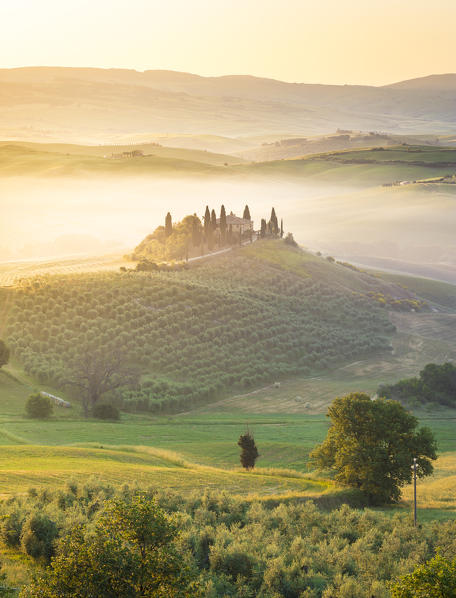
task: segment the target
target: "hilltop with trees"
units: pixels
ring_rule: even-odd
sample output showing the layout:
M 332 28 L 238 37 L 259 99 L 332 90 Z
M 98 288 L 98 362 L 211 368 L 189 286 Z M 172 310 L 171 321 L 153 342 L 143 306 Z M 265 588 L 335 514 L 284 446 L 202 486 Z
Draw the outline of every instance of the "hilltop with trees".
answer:
M 181 261 L 203 256 L 214 251 L 240 245 L 259 237 L 263 238 L 268 237 L 275 238 L 283 236 L 283 220 L 279 228 L 277 216 L 273 207 L 270 218 L 266 224 L 266 219 L 261 219 L 261 231 L 255 231 L 248 204 L 244 209 L 242 219 L 231 212 L 227 215 L 225 206 L 221 205 L 218 219 L 214 208 L 206 206 L 204 215 L 201 219 L 195 214 L 187 216 L 180 222 L 173 223 L 171 213 L 167 213 L 164 226 L 159 226 L 138 245 L 131 256 L 133 260 L 144 262 L 158 262 Z M 147 269 L 144 265 L 141 269 Z

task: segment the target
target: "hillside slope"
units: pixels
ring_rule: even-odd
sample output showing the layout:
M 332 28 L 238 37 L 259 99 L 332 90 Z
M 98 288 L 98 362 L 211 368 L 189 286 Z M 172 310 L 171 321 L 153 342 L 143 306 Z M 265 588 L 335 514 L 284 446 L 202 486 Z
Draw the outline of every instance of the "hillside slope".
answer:
M 125 387 L 112 397 L 127 409 L 177 410 L 213 400 L 233 390 L 253 387 L 294 374 L 308 374 L 362 355 L 388 350 L 393 327 L 381 305 L 390 299 L 397 299 L 401 308 L 409 309 L 412 294 L 392 284 L 311 255 L 278 240 L 259 242 L 180 272 L 92 274 L 41 278 L 4 291 L 1 295 L 8 305 L 5 329 L 9 345 L 26 370 L 42 381 L 62 385 L 67 376 L 66 370 L 79 354 L 87 354 L 94 343 L 110 352 L 122 348 L 126 359 L 141 370 L 140 384 Z
M 178 148 L 158 147 L 151 144 L 140 144 L 133 146 L 84 146 L 59 144 L 11 143 L 0 141 L 0 177 L 11 176 L 39 176 L 43 177 L 70 176 L 86 176 L 165 177 L 210 176 L 244 179 L 282 179 L 320 183 L 370 187 L 402 181 L 432 179 L 456 173 L 456 148 L 450 147 L 419 145 L 401 145 L 343 150 L 270 161 L 251 163 L 237 157 L 197 150 Z M 112 158 L 113 153 L 131 152 L 134 148 L 144 151 L 144 155 L 136 157 L 121 156 L 117 159 Z

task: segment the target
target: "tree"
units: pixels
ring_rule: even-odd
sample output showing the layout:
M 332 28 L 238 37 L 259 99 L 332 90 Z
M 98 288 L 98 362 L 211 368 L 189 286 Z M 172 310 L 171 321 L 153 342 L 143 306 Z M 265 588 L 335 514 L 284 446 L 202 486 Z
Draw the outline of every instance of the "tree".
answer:
M 206 206 L 204 217 L 204 232 L 206 237 L 206 239 L 209 234 L 209 233 L 211 226 L 211 217 L 210 213 L 209 208 L 210 207 Z
M 172 218 L 170 213 L 168 212 L 165 219 L 165 236 L 168 237 L 172 234 L 173 230 L 172 223 Z
M 9 349 L 3 340 L 0 339 L 0 368 L 8 363 L 10 355 L 10 353 Z
M 259 455 L 254 439 L 253 434 L 252 436 L 248 430 L 245 434 L 241 435 L 239 439 L 237 444 L 241 447 L 240 461 L 243 467 L 248 470 L 254 468 L 256 459 L 260 456 Z
M 260 236 L 262 238 L 264 238 L 266 236 L 267 228 L 266 220 L 265 219 L 261 219 Z
M 49 397 L 43 396 L 39 393 L 35 393 L 30 395 L 27 401 L 25 406 L 27 415 L 32 418 L 39 419 L 46 419 L 51 415 L 53 410 L 53 406 Z
M 96 597 L 115 598 L 185 598 L 198 595 L 191 572 L 185 561 L 185 556 L 177 552 L 172 543 L 177 534 L 176 524 L 160 509 L 152 498 L 137 494 L 129 501 L 107 501 L 104 511 L 95 524 L 93 533 L 81 526 L 76 526 L 59 544 L 58 551 L 50 566 L 41 574 L 37 574 L 32 583 L 21 592 L 21 598 L 91 598 Z
M 246 205 L 244 209 L 243 215 L 243 219 L 251 221 L 251 217 L 248 205 Z
M 380 399 L 373 401 L 365 393 L 353 393 L 344 397 L 336 398 L 330 406 L 327 416 L 331 418 L 331 425 L 325 441 L 311 452 L 311 458 L 320 469 L 332 469 L 338 482 L 362 490 L 373 505 L 397 501 L 400 497 L 400 487 L 411 482 L 413 457 L 417 458 L 417 473 L 420 478 L 429 475 L 434 471 L 430 460 L 436 459 L 436 444 L 430 428 L 424 427 L 417 430 L 418 420 L 395 401 Z
M 126 354 L 120 346 L 114 350 L 107 350 L 102 346 L 96 344 L 87 346 L 72 361 L 68 370 L 67 384 L 79 388 L 82 393 L 82 402 L 84 414 L 86 418 L 104 393 L 129 384 L 133 384 L 137 381 L 138 373 L 127 361 Z
M 271 233 L 275 235 L 279 234 L 278 220 L 275 211 L 274 206 L 271 211 L 270 224 Z
M 215 231 L 217 228 L 217 219 L 216 214 L 214 209 L 212 209 L 211 214 L 211 226 L 213 231 Z
M 226 242 L 227 225 L 226 218 L 226 213 L 224 205 L 221 206 L 220 219 L 220 226 L 221 242 L 223 246 Z
M 228 232 L 227 239 L 228 244 L 233 244 L 234 241 L 233 236 L 233 228 L 231 223 L 229 226 Z
M 284 234 L 283 223 L 283 219 L 281 219 L 280 232 L 280 236 L 282 239 Z
M 391 587 L 391 592 L 392 598 L 454 598 L 456 595 L 456 559 L 448 560 L 437 554 L 433 559 L 418 567 L 410 574 L 403 577 Z
M 194 247 L 198 247 L 201 243 L 201 222 L 195 213 L 192 218 L 192 244 Z

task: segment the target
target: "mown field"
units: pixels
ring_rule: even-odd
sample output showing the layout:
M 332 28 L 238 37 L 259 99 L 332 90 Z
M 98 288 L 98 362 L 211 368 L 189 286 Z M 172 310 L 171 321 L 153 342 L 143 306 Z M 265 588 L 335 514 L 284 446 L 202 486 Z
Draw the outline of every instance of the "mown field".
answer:
M 288 496 L 302 497 L 338 493 L 338 489 L 332 483 L 318 477 L 309 469 L 308 456 L 313 447 L 324 439 L 328 426 L 324 405 L 342 391 L 333 381 L 322 378 L 310 381 L 313 385 L 311 413 L 293 413 L 285 396 L 287 386 L 276 390 L 276 413 L 268 412 L 267 402 L 262 413 L 255 395 L 243 397 L 242 405 L 227 401 L 226 405 L 170 417 L 155 417 L 147 415 L 123 414 L 120 422 L 102 422 L 82 417 L 79 404 L 74 401 L 72 409 L 56 409 L 53 417 L 46 421 L 33 421 L 24 416 L 25 402 L 32 388 L 42 388 L 39 384 L 13 367 L 6 369 L 15 373 L 15 379 L 5 372 L 0 372 L 0 470 L 1 494 L 10 496 L 31 486 L 46 487 L 62 486 L 70 479 L 84 481 L 89 477 L 116 485 L 124 483 L 167 487 L 187 492 L 199 488 L 224 489 L 238 495 L 255 497 Z M 430 426 L 436 435 L 440 455 L 434 477 L 420 481 L 421 515 L 424 519 L 456 517 L 456 438 L 454 434 L 456 413 L 450 410 L 436 409 L 418 413 L 421 423 Z M 253 432 L 261 455 L 253 475 L 240 470 L 237 439 L 247 428 Z M 405 488 L 404 502 L 398 509 L 406 509 L 411 499 L 411 489 Z M 303 380 L 293 382 L 302 393 Z M 349 390 L 362 390 L 362 385 Z
M 4 262 L 0 263 L 0 287 L 5 287 L 12 286 L 22 279 L 39 276 L 52 275 L 63 275 L 92 272 L 118 271 L 121 266 L 126 267 L 133 267 L 120 255 L 106 255 L 108 256 L 90 257 L 81 257 L 75 258 L 35 261 L 26 261 Z

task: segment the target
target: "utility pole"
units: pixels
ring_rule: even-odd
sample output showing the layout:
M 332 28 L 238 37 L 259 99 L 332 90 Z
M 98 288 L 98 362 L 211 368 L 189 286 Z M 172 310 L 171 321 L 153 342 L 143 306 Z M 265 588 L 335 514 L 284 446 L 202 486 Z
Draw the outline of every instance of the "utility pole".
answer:
M 417 504 L 416 483 L 417 462 L 416 456 L 413 460 L 413 472 L 414 492 L 414 525 L 416 528 L 417 524 Z

